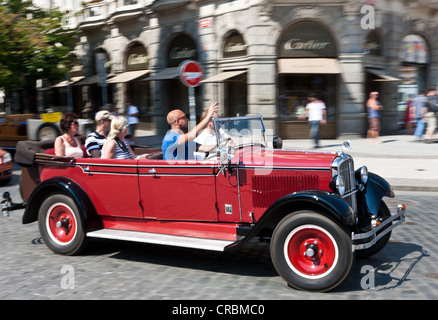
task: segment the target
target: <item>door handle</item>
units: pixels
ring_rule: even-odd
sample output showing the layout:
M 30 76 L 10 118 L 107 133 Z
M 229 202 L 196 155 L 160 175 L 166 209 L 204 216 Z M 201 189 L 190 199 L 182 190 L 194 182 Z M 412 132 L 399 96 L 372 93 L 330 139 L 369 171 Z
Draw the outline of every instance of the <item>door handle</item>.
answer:
M 155 168 L 152 168 L 152 169 L 148 171 L 148 172 L 152 174 L 156 174 L 156 172 Z

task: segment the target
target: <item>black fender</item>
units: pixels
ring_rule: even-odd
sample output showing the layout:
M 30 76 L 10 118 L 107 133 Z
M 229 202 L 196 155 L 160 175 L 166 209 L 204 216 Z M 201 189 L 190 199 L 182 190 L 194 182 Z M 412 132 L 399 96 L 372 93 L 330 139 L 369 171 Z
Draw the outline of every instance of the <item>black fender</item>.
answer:
M 356 221 L 356 218 L 353 210 L 348 203 L 331 193 L 322 191 L 304 191 L 287 195 L 279 199 L 270 206 L 245 237 L 243 240 L 230 247 L 234 247 L 243 243 L 255 236 L 264 236 L 264 230 L 273 230 L 280 221 L 286 216 L 294 211 L 305 210 L 313 210 L 332 219 L 336 222 L 348 232 L 352 229 Z
M 384 179 L 376 174 L 372 173 L 369 173 L 367 182 L 363 189 L 357 193 L 359 197 L 363 197 L 362 201 L 366 204 L 366 210 L 368 214 L 377 216 L 378 211 L 383 197 L 394 197 L 394 193 L 391 188 L 390 184 Z
M 62 193 L 72 198 L 78 207 L 84 219 L 85 227 L 87 226 L 88 222 L 95 213 L 95 209 L 90 199 L 84 190 L 76 183 L 72 180 L 65 177 L 55 177 L 44 181 L 35 188 L 30 196 L 24 213 L 22 219 L 22 223 L 26 224 L 34 222 L 38 220 L 38 212 L 41 205 L 48 195 L 55 193 Z

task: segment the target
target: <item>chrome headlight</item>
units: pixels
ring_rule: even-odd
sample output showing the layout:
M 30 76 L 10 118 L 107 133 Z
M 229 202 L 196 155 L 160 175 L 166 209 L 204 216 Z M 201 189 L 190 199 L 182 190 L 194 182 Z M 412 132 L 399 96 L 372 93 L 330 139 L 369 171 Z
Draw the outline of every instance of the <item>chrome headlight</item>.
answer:
M 345 192 L 345 181 L 343 177 L 344 176 L 338 176 L 336 179 L 336 187 L 340 196 L 343 196 Z
M 368 170 L 366 166 L 362 166 L 360 170 L 360 175 L 361 183 L 365 185 L 367 183 L 368 179 Z

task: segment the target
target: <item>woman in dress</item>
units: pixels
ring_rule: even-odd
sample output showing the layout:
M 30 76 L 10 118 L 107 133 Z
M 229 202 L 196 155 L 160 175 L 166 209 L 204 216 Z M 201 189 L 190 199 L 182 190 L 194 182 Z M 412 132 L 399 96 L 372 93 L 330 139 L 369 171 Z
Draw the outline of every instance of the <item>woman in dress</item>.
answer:
M 54 143 L 55 151 L 55 155 L 59 156 L 63 156 L 79 158 L 83 157 L 83 152 L 81 144 L 79 139 L 74 136 L 78 134 L 79 128 L 78 115 L 69 112 L 64 114 L 61 118 L 60 122 L 60 126 L 63 134 L 55 139 L 55 145 Z
M 125 137 L 128 132 L 128 126 L 127 119 L 122 116 L 118 116 L 113 119 L 111 123 L 111 127 L 109 135 L 107 140 L 104 145 L 102 149 L 102 158 L 107 159 L 134 159 L 135 155 Z

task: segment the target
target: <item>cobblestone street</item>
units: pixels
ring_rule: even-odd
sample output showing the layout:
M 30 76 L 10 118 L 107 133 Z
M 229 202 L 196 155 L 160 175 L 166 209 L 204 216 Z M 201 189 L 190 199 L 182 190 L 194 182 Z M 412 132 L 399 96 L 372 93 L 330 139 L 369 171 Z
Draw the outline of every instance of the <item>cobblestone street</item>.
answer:
M 275 299 L 332 299 L 336 300 L 369 299 L 438 299 L 438 274 L 435 267 L 438 263 L 438 245 L 435 240 L 438 221 L 436 210 L 438 198 L 436 193 L 418 192 L 397 192 L 395 199 L 386 199 L 388 205 L 392 211 L 398 202 L 407 203 L 407 220 L 402 226 L 394 230 L 389 244 L 378 254 L 366 260 L 357 259 L 349 277 L 336 290 L 326 293 L 308 293 L 289 288 L 277 274 L 270 259 L 269 243 L 254 240 L 239 250 L 223 253 L 127 242 L 94 239 L 80 256 L 64 256 L 53 254 L 45 245 L 40 237 L 37 223 L 21 225 L 22 210 L 11 213 L 11 217 L 1 217 L 0 224 L 0 299 L 78 299 L 82 300 L 99 299 L 189 299 L 210 300 L 233 299 Z M 18 175 L 15 175 L 10 185 L 1 187 L 0 192 L 10 191 L 14 200 L 18 201 Z

